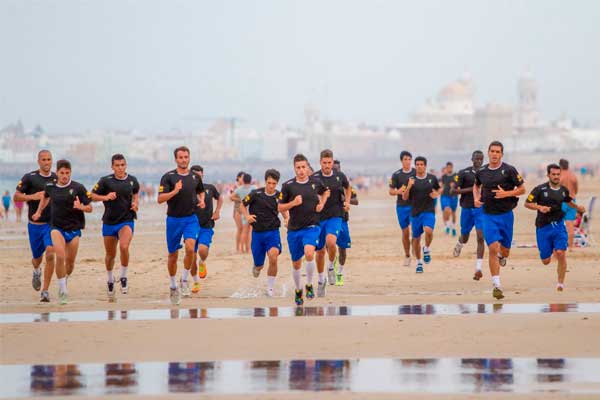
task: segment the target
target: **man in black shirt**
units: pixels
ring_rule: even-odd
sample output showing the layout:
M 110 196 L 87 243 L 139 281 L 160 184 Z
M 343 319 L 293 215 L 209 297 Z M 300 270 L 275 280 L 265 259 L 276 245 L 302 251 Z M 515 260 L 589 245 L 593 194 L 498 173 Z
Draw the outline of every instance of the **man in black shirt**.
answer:
M 83 185 L 71 180 L 71 163 L 66 160 L 58 160 L 57 165 L 57 183 L 50 182 L 46 185 L 44 197 L 38 208 L 32 217 L 32 221 L 38 221 L 42 216 L 44 210 L 49 204 L 51 208 L 50 219 L 52 245 L 56 254 L 56 273 L 59 285 L 59 300 L 62 305 L 68 302 L 67 283 L 66 277 L 72 274 L 77 253 L 81 231 L 85 226 L 85 218 L 84 213 L 92 212 L 91 195 Z
M 409 202 L 411 206 L 412 245 L 414 254 L 417 260 L 416 273 L 423 273 L 423 261 L 428 265 L 431 261 L 430 246 L 433 239 L 433 231 L 435 224 L 435 207 L 434 200 L 439 196 L 441 187 L 435 175 L 427 173 L 427 161 L 425 157 L 420 156 L 415 158 L 415 165 L 416 171 L 415 175 L 410 177 L 406 189 L 402 195 L 404 200 Z M 421 260 L 421 236 L 425 232 L 425 246 L 423 246 L 423 260 Z
M 399 224 L 402 231 L 402 241 L 405 253 L 404 266 L 410 267 L 410 221 L 411 207 L 408 200 L 404 200 L 402 195 L 406 189 L 410 177 L 415 175 L 415 170 L 412 166 L 412 154 L 407 151 L 401 151 L 400 158 L 402 164 L 402 168 L 393 173 L 389 183 L 389 195 L 397 197 L 396 206 L 396 212 Z
M 168 254 L 168 260 L 167 264 L 170 277 L 170 297 L 172 304 L 179 305 L 181 295 L 188 298 L 191 294 L 188 279 L 195 252 L 195 245 L 199 230 L 199 222 L 196 213 L 196 207 L 205 208 L 204 186 L 199 176 L 189 171 L 190 153 L 188 147 L 182 146 L 174 149 L 174 155 L 177 168 L 164 174 L 159 185 L 158 204 L 167 203 L 166 231 Z M 182 237 L 185 245 L 184 270 L 180 282 L 181 294 L 178 289 L 176 280 L 178 251 L 182 247 L 181 242 Z
M 506 265 L 506 260 L 509 255 L 512 242 L 514 219 L 513 210 L 518 202 L 518 197 L 525 193 L 524 180 L 513 166 L 502 162 L 503 152 L 503 144 L 494 140 L 488 147 L 488 157 L 489 163 L 477 171 L 473 192 L 475 208 L 483 206 L 483 234 L 489 249 L 489 264 L 493 285 L 493 297 L 499 300 L 504 298 L 499 277 L 500 267 Z
M 254 278 L 258 278 L 265 262 L 265 257 L 268 257 L 269 263 L 267 274 L 267 296 L 273 298 L 274 284 L 277 273 L 277 259 L 281 251 L 281 243 L 279 230 L 280 224 L 278 205 L 280 192 L 275 190 L 280 178 L 280 174 L 277 170 L 269 169 L 265 173 L 265 187 L 252 190 L 243 200 L 240 209 L 246 220 L 251 224 L 252 228 L 251 248 L 254 262 L 253 273 Z M 288 212 L 283 212 L 284 219 L 287 221 L 288 217 Z
M 105 209 L 102 219 L 103 223 L 102 232 L 105 250 L 105 264 L 108 276 L 107 280 L 108 294 L 109 301 L 115 301 L 115 295 L 113 271 L 118 245 L 120 253 L 120 282 L 122 294 L 127 294 L 128 290 L 127 276 L 129 261 L 129 247 L 134 233 L 134 222 L 136 218 L 139 204 L 139 192 L 140 186 L 136 177 L 127 173 L 127 164 L 125 158 L 122 154 L 114 154 L 111 159 L 112 174 L 102 177 L 93 188 L 91 196 L 92 201 L 102 201 Z
M 344 173 L 333 170 L 333 152 L 328 149 L 321 151 L 320 158 L 320 163 L 321 169 L 313 174 L 313 177 L 320 180 L 326 188 L 330 191 L 330 195 L 323 209 L 320 213 L 320 226 L 321 230 L 316 256 L 318 275 L 318 287 L 317 294 L 319 298 L 325 296 L 325 290 L 326 282 L 324 268 L 325 270 L 325 254 L 327 251 L 328 259 L 328 279 L 330 285 L 334 285 L 336 280 L 336 272 L 337 238 L 341 231 L 344 213 L 349 210 L 349 202 L 351 195 L 351 189 L 348 180 Z
M 290 216 L 287 228 L 287 239 L 293 265 L 293 275 L 295 286 L 295 301 L 298 306 L 303 304 L 303 293 L 300 281 L 301 277 L 300 269 L 302 264 L 302 257 L 306 258 L 306 269 L 307 283 L 305 287 L 307 298 L 314 299 L 314 292 L 312 284 L 312 278 L 316 267 L 314 258 L 315 250 L 319 243 L 320 230 L 319 225 L 319 214 L 323 208 L 330 194 L 321 181 L 309 175 L 308 162 L 305 156 L 298 153 L 294 158 L 294 164 L 295 178 L 284 183 L 279 197 L 280 201 L 278 208 L 281 213 L 289 211 Z
M 471 230 L 475 227 L 477 238 L 477 255 L 476 268 L 473 279 L 479 281 L 482 277 L 482 268 L 485 245 L 483 235 L 483 211 L 481 207 L 475 207 L 473 195 L 473 188 L 477 171 L 480 169 L 483 163 L 484 156 L 482 151 L 477 150 L 472 153 L 472 166 L 459 171 L 455 178 L 455 185 L 452 191 L 457 194 L 460 194 L 461 216 L 460 215 L 461 233 L 453 253 L 454 257 L 459 257 L 464 244 L 468 242 Z
M 339 257 L 339 264 L 337 267 L 335 278 L 335 286 L 344 286 L 344 268 L 346 261 L 347 249 L 351 247 L 351 240 L 348 221 L 349 221 L 349 211 L 345 211 L 342 220 L 342 225 L 340 233 L 337 238 L 337 242 Z M 351 190 L 350 205 L 357 205 L 359 204 L 356 190 L 350 185 Z M 341 167 L 340 160 L 334 160 L 334 170 L 340 173 Z
M 192 288 L 192 293 L 198 293 L 200 289 L 199 279 L 204 279 L 207 275 L 206 261 L 209 254 L 209 250 L 214 232 L 215 221 L 219 219 L 222 206 L 223 200 L 215 185 L 203 183 L 205 196 L 205 208 L 196 207 L 196 213 L 199 223 L 199 229 L 198 238 L 196 242 L 194 259 L 192 265 L 191 272 L 194 282 Z M 204 183 L 203 167 L 199 165 L 195 165 L 191 167 L 191 171 L 199 176 Z M 213 200 L 217 200 L 217 206 L 214 208 Z M 198 255 L 200 259 L 198 263 Z
M 50 151 L 44 149 L 38 153 L 38 161 L 39 169 L 28 173 L 22 177 L 17 186 L 13 198 L 15 202 L 20 201 L 28 202 L 28 233 L 30 246 L 32 253 L 32 263 L 33 267 L 32 284 L 34 290 L 38 291 L 42 289 L 40 302 L 49 302 L 49 296 L 48 291 L 54 269 L 55 257 L 50 234 L 50 209 L 48 206 L 37 221 L 32 221 L 32 216 L 36 212 L 41 201 L 44 197 L 45 186 L 49 183 L 55 183 L 57 179 L 56 173 L 51 172 L 52 164 L 52 155 Z M 43 288 L 41 284 L 41 265 L 44 253 L 46 254 L 46 262 L 44 270 L 44 277 Z
M 557 273 L 558 277 L 557 290 L 563 292 L 567 267 L 566 252 L 568 244 L 568 235 L 564 219 L 563 203 L 581 213 L 585 213 L 585 208 L 576 204 L 570 194 L 568 189 L 560 184 L 561 180 L 561 167 L 556 164 L 547 165 L 548 182 L 535 187 L 526 199 L 525 208 L 537 211 L 536 223 L 536 233 L 537 245 L 542 263 L 547 266 L 551 261 L 552 255 L 555 254 L 558 262 Z
M 443 218 L 445 226 L 446 235 L 452 233 L 452 236 L 456 236 L 456 230 L 455 226 L 456 222 L 456 211 L 458 204 L 458 196 L 452 190 L 455 184 L 456 175 L 454 172 L 452 162 L 447 162 L 445 170 L 441 178 L 443 191 L 440 198 L 441 206 L 443 213 Z

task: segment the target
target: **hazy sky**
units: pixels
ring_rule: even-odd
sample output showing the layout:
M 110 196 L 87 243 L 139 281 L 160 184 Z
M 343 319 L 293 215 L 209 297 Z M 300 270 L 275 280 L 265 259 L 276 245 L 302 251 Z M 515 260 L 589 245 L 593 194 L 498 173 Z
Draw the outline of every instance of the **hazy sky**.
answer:
M 516 80 L 528 67 L 538 81 L 540 110 L 548 120 L 565 112 L 582 120 L 600 121 L 600 1 L 500 1 L 383 1 L 365 0 L 265 1 L 81 0 L 0 0 L 0 126 L 21 118 L 27 126 L 39 122 L 50 131 L 80 129 L 89 127 L 164 128 L 179 126 L 183 117 L 191 115 L 208 118 L 226 115 L 244 117 L 246 126 L 262 127 L 272 122 L 302 123 L 304 106 L 308 101 L 319 107 L 327 117 L 380 124 L 403 121 L 429 97 L 435 96 L 441 86 L 468 72 L 474 80 L 478 104 L 493 101 L 513 104 L 516 99 Z

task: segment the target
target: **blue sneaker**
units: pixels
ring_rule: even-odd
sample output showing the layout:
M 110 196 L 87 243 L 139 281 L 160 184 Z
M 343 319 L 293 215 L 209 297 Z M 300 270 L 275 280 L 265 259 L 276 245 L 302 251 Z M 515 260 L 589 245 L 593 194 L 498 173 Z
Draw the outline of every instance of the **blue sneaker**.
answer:
M 452 231 L 452 236 L 455 237 L 457 236 L 457 232 L 455 228 L 453 228 Z
M 295 291 L 295 304 L 299 306 L 303 305 L 304 301 L 303 300 L 303 292 L 301 289 Z
M 419 263 L 416 268 L 416 273 L 422 273 L 424 272 L 423 267 L 423 265 Z
M 425 264 L 429 264 L 431 261 L 431 257 L 430 250 L 425 251 L 424 249 L 423 251 L 423 259 L 425 263 Z
M 450 233 L 450 228 L 448 227 L 446 227 L 445 230 L 446 235 L 449 235 Z

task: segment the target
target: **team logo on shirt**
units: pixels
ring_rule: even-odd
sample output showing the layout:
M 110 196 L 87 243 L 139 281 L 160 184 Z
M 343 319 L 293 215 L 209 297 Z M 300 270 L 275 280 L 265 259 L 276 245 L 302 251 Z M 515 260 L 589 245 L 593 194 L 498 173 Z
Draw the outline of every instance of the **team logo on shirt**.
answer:
M 248 195 L 246 195 L 244 199 L 244 202 L 248 202 L 250 200 L 250 196 Z
M 524 180 L 523 179 L 521 175 L 519 173 L 517 176 L 517 180 L 520 181 Z
M 544 197 L 548 197 L 548 192 L 544 192 Z
M 86 196 L 89 198 L 91 198 L 91 193 L 88 191 L 86 191 Z
M 69 192 L 70 195 L 73 195 L 73 189 L 70 189 Z
M 99 184 L 97 183 L 96 183 L 93 188 L 93 191 L 95 191 L 99 188 Z
M 130 181 L 130 185 L 133 186 L 134 185 L 133 181 Z
M 159 193 L 163 193 L 164 191 L 164 186 L 160 185 L 162 186 L 159 186 L 159 191 L 158 189 Z
M 281 191 L 279 194 L 279 200 L 282 200 L 283 198 L 283 194 Z
M 430 184 L 432 183 L 432 179 L 430 179 L 428 180 Z
M 505 174 L 505 170 L 501 170 L 501 174 L 504 175 Z
M 455 175 L 454 177 L 454 181 L 457 182 L 458 182 L 459 177 L 457 176 L 459 175 Z
M 530 194 L 527 199 L 528 202 L 532 202 L 534 199 L 534 195 L 532 194 Z
M 340 178 L 339 180 L 339 176 L 336 176 L 336 179 L 339 183 Z
M 311 185 L 314 191 L 315 187 L 316 188 L 315 184 L 311 184 Z

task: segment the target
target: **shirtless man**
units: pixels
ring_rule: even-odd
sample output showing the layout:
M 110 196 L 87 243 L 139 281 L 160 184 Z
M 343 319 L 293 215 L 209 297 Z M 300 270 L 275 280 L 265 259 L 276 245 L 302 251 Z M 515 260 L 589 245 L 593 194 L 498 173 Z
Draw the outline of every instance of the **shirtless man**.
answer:
M 568 189 L 569 195 L 575 203 L 578 191 L 578 180 L 576 176 L 569 168 L 569 161 L 565 159 L 560 159 L 559 164 L 561 171 L 560 184 Z M 577 209 L 573 208 L 565 203 L 562 204 L 562 209 L 565 214 L 564 218 L 568 235 L 568 248 L 570 252 L 573 248 L 574 232 L 574 222 L 577 216 Z

